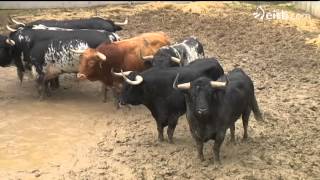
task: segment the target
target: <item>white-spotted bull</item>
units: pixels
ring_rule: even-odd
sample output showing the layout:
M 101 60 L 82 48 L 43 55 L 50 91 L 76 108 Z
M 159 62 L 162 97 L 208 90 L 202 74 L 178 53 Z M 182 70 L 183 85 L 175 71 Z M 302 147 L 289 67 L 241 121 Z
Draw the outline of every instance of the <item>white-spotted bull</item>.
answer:
M 145 58 L 147 60 L 146 63 L 154 67 L 158 67 L 162 68 L 166 67 L 183 66 L 184 66 L 197 59 L 205 58 L 204 57 L 204 51 L 203 46 L 199 40 L 196 37 L 192 36 L 184 40 L 180 43 L 177 43 L 169 46 L 165 46 L 159 49 L 159 51 L 153 56 L 149 56 Z
M 48 86 L 48 81 L 57 78 L 60 74 L 65 73 L 77 73 L 79 64 L 79 54 L 75 53 L 69 50 L 72 49 L 83 50 L 88 48 L 89 46 L 87 42 L 82 40 L 76 39 L 67 40 L 63 39 L 55 39 L 51 40 L 43 41 L 36 43 L 31 50 L 30 54 L 32 66 L 37 73 L 37 78 L 38 88 L 41 100 L 43 99 L 45 91 L 49 96 L 50 92 Z
M 33 47 L 33 46 L 39 42 L 57 38 L 62 39 L 78 39 L 86 41 L 90 47 L 95 48 L 101 43 L 106 41 L 110 43 L 111 42 L 120 40 L 117 34 L 106 31 L 96 30 L 74 30 L 70 31 L 60 30 L 56 30 L 36 29 L 20 27 L 18 29 L 14 29 L 8 26 L 7 25 L 7 29 L 11 31 L 8 39 L 15 43 L 15 44 L 12 48 L 11 58 L 13 58 L 15 63 L 17 67 L 18 76 L 21 82 L 23 78 L 23 73 L 27 70 L 31 70 L 30 61 L 30 51 Z M 23 57 L 23 59 L 20 58 Z

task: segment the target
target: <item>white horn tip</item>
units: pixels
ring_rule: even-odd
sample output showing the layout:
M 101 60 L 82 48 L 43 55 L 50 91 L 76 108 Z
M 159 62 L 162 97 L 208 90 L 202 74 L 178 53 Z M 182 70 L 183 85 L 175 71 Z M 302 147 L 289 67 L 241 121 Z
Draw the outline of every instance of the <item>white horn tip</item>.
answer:
M 226 86 L 226 82 L 225 82 L 211 81 L 210 83 L 213 88 L 216 88 L 214 87 L 219 88 L 225 88 Z
M 190 83 L 191 82 L 187 83 L 179 84 L 178 83 L 177 88 L 182 89 L 190 89 L 190 85 L 191 87 Z
M 171 57 L 171 60 L 175 62 L 180 64 L 181 60 L 180 59 L 175 57 Z

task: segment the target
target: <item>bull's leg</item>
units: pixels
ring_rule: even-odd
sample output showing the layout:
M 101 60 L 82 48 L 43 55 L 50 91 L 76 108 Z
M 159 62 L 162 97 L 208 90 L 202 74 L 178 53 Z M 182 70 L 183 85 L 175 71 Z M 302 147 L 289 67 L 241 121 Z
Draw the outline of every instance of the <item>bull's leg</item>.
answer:
M 198 154 L 198 158 L 202 161 L 206 160 L 204 159 L 203 150 L 203 142 L 197 138 L 195 138 L 197 148 Z
M 55 90 L 59 88 L 60 86 L 59 81 L 59 77 L 57 77 L 51 80 L 50 81 L 50 86 L 52 90 Z
M 43 75 L 39 75 L 38 79 L 37 80 L 37 87 L 39 96 L 39 100 L 42 101 L 44 98 L 45 86 L 44 77 Z
M 106 103 L 107 101 L 107 91 L 108 93 L 107 85 L 106 87 L 104 83 L 102 83 L 101 90 L 103 94 L 103 103 Z
M 49 82 L 51 81 L 45 81 L 44 84 L 45 92 L 48 97 L 52 96 L 51 95 L 51 92 L 49 86 Z M 53 81 L 54 81 L 54 80 L 53 79 Z
M 114 104 L 117 109 L 121 108 L 120 107 L 119 100 L 119 94 L 116 87 L 112 87 L 112 89 L 114 100 Z
M 245 142 L 248 138 L 248 131 L 247 133 L 248 127 L 248 123 L 251 111 L 250 107 L 249 109 L 248 107 L 242 115 L 242 117 L 244 132 L 243 139 Z
M 161 142 L 165 141 L 164 140 L 163 132 L 164 128 L 164 127 L 161 122 L 163 122 L 158 120 L 157 119 L 157 124 L 158 136 L 158 140 Z
M 17 74 L 20 81 L 20 85 L 22 85 L 23 78 L 24 74 L 23 70 L 22 70 L 18 68 L 17 70 Z
M 231 141 L 234 145 L 235 143 L 235 123 L 232 123 L 232 125 L 230 127 Z
M 214 157 L 215 161 L 217 161 L 219 165 L 220 163 L 221 165 L 220 156 L 220 148 L 224 140 L 225 136 L 226 130 L 222 131 L 217 132 L 217 133 L 215 137 L 215 142 L 213 147 Z
M 22 83 L 24 75 L 24 68 L 22 63 L 21 60 L 15 60 L 15 62 L 17 69 L 17 75 L 20 81 L 20 85 L 22 85 Z
M 174 116 L 172 118 L 171 116 L 168 120 L 168 126 L 167 131 L 168 139 L 169 143 L 173 144 L 173 136 L 177 123 L 178 117 Z

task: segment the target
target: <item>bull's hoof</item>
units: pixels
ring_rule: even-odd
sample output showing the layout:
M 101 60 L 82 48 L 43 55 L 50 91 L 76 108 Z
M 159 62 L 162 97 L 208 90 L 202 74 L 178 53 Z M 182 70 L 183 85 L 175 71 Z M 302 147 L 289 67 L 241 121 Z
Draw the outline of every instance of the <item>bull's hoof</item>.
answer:
M 164 140 L 164 138 L 162 137 L 158 137 L 158 141 L 161 142 L 165 141 Z
M 217 164 L 215 165 L 222 166 L 222 164 L 220 160 L 218 160 L 213 163 Z
M 168 142 L 171 144 L 174 144 L 174 142 L 172 138 L 168 138 Z
M 40 102 L 44 100 L 44 98 L 42 94 L 40 97 L 39 95 L 39 100 Z
M 52 95 L 53 94 L 49 91 L 46 91 L 46 95 L 47 97 L 51 97 Z
M 206 161 L 205 160 L 203 154 L 202 156 L 198 156 L 199 160 L 202 162 Z

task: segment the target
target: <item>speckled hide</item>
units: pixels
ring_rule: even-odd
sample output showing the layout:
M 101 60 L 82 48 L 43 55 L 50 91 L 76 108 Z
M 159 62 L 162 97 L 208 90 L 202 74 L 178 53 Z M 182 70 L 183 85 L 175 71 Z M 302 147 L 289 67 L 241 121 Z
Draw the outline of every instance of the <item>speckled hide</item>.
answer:
M 175 51 L 176 57 L 180 59 L 181 59 L 181 65 L 183 66 L 188 64 L 193 61 L 197 59 L 204 58 L 204 53 L 202 44 L 198 41 L 196 37 L 192 36 L 183 41 L 182 43 L 178 43 L 171 46 Z
M 79 54 L 70 51 L 70 49 L 79 50 L 83 50 L 89 47 L 87 43 L 84 41 L 76 39 L 71 39 L 73 40 L 51 40 L 46 49 L 43 58 L 43 63 L 38 63 L 33 61 L 34 63 L 33 64 L 36 68 L 36 70 L 38 74 L 42 74 L 44 76 L 44 80 L 49 80 L 54 78 L 58 76 L 63 73 L 77 73 L 79 64 Z M 35 60 L 39 62 L 39 59 Z

